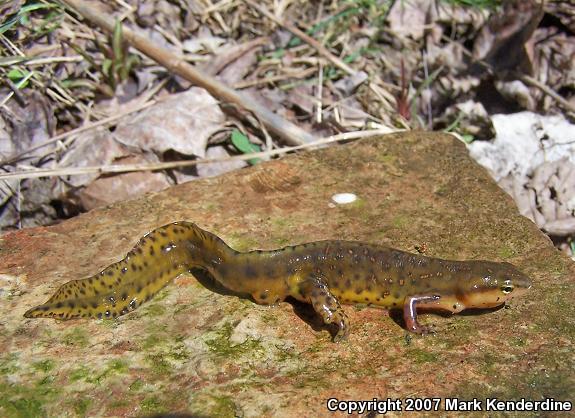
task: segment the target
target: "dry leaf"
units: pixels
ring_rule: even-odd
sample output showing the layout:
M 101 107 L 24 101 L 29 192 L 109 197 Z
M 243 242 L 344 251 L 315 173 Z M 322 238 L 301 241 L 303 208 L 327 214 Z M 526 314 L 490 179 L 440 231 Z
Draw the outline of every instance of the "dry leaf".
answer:
M 204 89 L 194 87 L 186 92 L 173 95 L 168 99 L 157 104 L 143 111 L 131 121 L 118 127 L 115 132 L 115 139 L 125 145 L 138 148 L 144 151 L 151 151 L 160 156 L 169 150 L 172 150 L 185 155 L 204 157 L 207 143 L 210 136 L 222 127 L 225 119 L 217 101 Z
M 190 39 L 182 41 L 182 46 L 184 51 L 192 53 L 198 53 L 202 52 L 207 53 L 216 53 L 221 45 L 226 44 L 226 39 L 212 35 L 211 31 L 206 27 L 202 27 L 199 34 Z
M 99 129 L 94 131 L 90 131 L 81 134 L 76 138 L 74 143 L 64 155 L 59 163 L 59 168 L 68 167 L 81 167 L 94 166 L 111 165 L 114 160 L 118 160 L 133 155 L 127 147 L 114 140 L 111 133 L 106 129 Z M 68 176 L 67 183 L 74 187 L 78 187 L 85 186 L 100 176 L 96 173 Z
M 245 161 L 237 160 L 232 160 L 232 161 L 209 163 L 210 164 L 199 164 L 197 167 L 197 172 L 200 177 L 210 177 L 219 175 L 231 171 L 245 167 L 248 165 Z M 207 159 L 216 158 L 222 158 L 232 156 L 224 146 L 218 145 L 216 146 L 211 146 L 207 148 L 206 157 Z
M 431 0 L 404 0 L 402 1 L 395 1 L 388 15 L 390 31 L 397 36 L 402 37 L 410 37 L 416 40 L 423 38 L 428 10 L 433 7 L 434 2 Z
M 529 112 L 521 112 L 516 114 L 504 115 L 493 115 L 492 120 L 496 133 L 496 138 L 491 141 L 475 141 L 468 145 L 471 156 L 490 171 L 495 179 L 499 181 L 511 173 L 516 178 L 525 179 L 528 174 L 533 173 L 536 167 L 546 162 L 556 161 L 566 156 L 575 164 L 575 126 L 568 121 L 562 116 L 544 116 Z
M 85 210 L 89 210 L 116 202 L 127 200 L 138 197 L 147 192 L 157 192 L 172 185 L 165 174 L 161 172 L 155 172 L 145 171 L 143 172 L 136 172 L 124 173 L 101 177 L 92 182 L 78 193 L 78 196 L 82 206 Z M 113 162 L 115 164 L 128 164 L 149 163 L 149 160 L 140 155 L 136 155 Z
M 575 165 L 567 157 L 551 162 L 546 162 L 536 167 L 531 177 L 525 182 L 508 176 L 503 183 L 514 198 L 522 214 L 530 218 L 542 229 L 551 235 L 564 236 L 575 234 Z
M 0 133 L 0 148 L 5 156 L 28 149 L 46 141 L 53 135 L 56 125 L 56 121 L 51 103 L 47 97 L 34 90 L 22 93 L 27 105 L 22 107 L 14 100 L 9 101 L 6 106 L 8 110 L 0 113 L 0 119 L 4 119 L 0 126 L 2 126 Z M 39 158 L 47 154 L 56 147 L 56 143 L 52 145 L 32 152 L 26 155 Z M 30 163 L 29 159 L 26 163 Z

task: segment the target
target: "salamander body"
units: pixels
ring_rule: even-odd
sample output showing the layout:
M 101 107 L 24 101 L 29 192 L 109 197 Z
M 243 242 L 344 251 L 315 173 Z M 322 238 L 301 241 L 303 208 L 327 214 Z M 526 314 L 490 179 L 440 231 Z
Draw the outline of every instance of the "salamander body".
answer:
M 269 251 L 238 252 L 229 247 L 218 237 L 189 222 L 176 222 L 156 229 L 145 235 L 123 260 L 113 264 L 91 277 L 64 283 L 45 304 L 30 309 L 24 316 L 28 318 L 46 317 L 69 319 L 82 317 L 101 318 L 114 318 L 132 311 L 148 300 L 177 276 L 193 268 L 205 269 L 223 286 L 237 293 L 251 295 L 256 302 L 262 304 L 275 304 L 290 296 L 303 302 L 310 303 L 326 324 L 337 326 L 334 341 L 344 338 L 349 332 L 348 319 L 340 304 L 367 304 L 390 309 L 402 309 L 406 326 L 409 331 L 422 334 L 430 331 L 417 322 L 417 308 L 438 309 L 456 313 L 469 308 L 487 308 L 499 306 L 530 288 L 531 280 L 510 264 L 486 261 L 451 261 L 406 252 L 391 248 L 358 242 L 330 240 L 307 243 Z

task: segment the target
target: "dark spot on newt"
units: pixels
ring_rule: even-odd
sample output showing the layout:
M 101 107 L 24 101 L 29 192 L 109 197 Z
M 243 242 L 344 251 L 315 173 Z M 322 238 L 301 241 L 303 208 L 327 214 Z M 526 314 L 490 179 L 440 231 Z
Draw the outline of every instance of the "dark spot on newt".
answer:
M 248 264 L 244 268 L 244 272 L 245 276 L 251 279 L 255 278 L 258 276 L 257 271 L 253 266 Z
M 124 267 L 121 269 L 121 273 L 124 274 L 128 271 L 128 268 L 127 267 Z
M 151 256 L 154 256 L 155 255 L 155 251 L 153 246 L 150 246 L 150 248 L 149 252 Z
M 62 302 L 58 302 L 56 305 L 56 308 L 61 308 L 63 307 L 63 303 Z
M 453 306 L 453 309 L 457 309 L 457 305 L 455 303 Z

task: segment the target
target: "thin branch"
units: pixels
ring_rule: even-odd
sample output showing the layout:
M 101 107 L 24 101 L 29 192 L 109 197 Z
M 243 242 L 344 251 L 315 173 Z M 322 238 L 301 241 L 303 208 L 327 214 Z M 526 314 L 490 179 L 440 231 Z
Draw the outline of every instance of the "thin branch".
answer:
M 332 143 L 374 136 L 379 136 L 399 131 L 393 131 L 387 128 L 350 132 L 331 136 L 307 144 L 260 152 L 228 157 L 199 160 L 178 161 L 161 163 L 145 164 L 135 164 L 100 166 L 75 167 L 56 169 L 35 169 L 10 173 L 0 174 L 0 180 L 33 178 L 76 175 L 95 173 L 103 174 L 139 171 L 152 171 L 169 169 L 193 166 L 201 164 L 217 163 L 241 160 L 247 160 L 255 158 L 262 158 L 284 154 L 295 151 Z
M 261 120 L 268 130 L 290 145 L 298 145 L 313 142 L 315 137 L 296 125 L 273 113 L 269 109 L 229 87 L 212 77 L 205 74 L 166 49 L 156 45 L 149 39 L 124 26 L 122 30 L 124 40 L 144 54 L 162 65 L 171 72 L 180 76 L 194 84 L 207 90 L 215 97 L 224 102 L 230 103 L 241 109 L 245 109 L 255 114 L 257 119 Z M 115 22 L 113 18 L 100 12 L 83 0 L 61 0 L 75 10 L 85 18 L 110 33 L 114 30 Z
M 519 77 L 520 80 L 527 84 L 540 89 L 541 91 L 557 101 L 560 106 L 572 113 L 575 114 L 575 107 L 571 103 L 561 96 L 548 86 L 540 82 L 534 78 L 524 74 L 520 74 Z

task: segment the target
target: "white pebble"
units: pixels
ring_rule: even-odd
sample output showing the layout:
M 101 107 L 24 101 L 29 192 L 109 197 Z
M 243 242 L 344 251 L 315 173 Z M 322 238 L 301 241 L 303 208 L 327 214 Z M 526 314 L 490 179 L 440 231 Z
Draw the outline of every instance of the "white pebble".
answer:
M 339 193 L 337 194 L 336 194 L 331 197 L 332 201 L 338 204 L 348 204 L 353 202 L 357 200 L 357 196 L 355 194 L 351 193 Z

